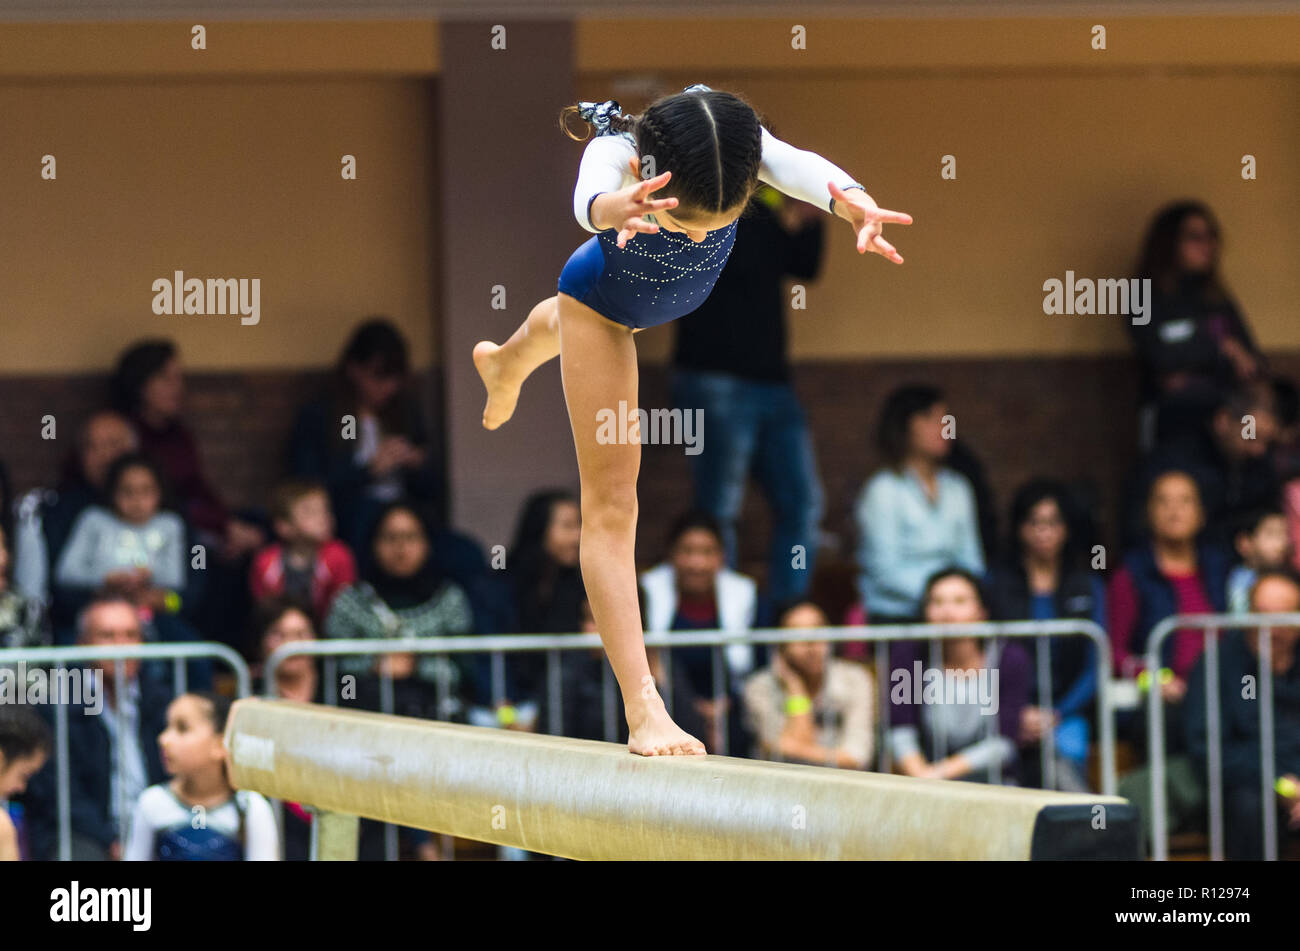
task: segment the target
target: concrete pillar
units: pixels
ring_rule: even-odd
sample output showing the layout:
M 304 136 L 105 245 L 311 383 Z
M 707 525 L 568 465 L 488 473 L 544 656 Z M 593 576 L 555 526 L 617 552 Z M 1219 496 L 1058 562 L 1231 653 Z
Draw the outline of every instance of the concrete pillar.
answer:
M 487 546 L 509 544 L 521 505 L 530 492 L 551 487 L 577 488 L 577 470 L 557 359 L 535 373 L 526 384 L 514 417 L 494 433 L 483 430 L 480 420 L 486 394 L 471 361 L 471 348 L 481 338 L 503 343 L 538 301 L 555 294 L 558 275 L 571 253 L 590 236 L 572 219 L 572 192 L 583 147 L 564 136 L 558 124 L 559 109 L 573 101 L 573 23 L 566 21 L 485 20 L 442 22 L 438 117 L 440 185 L 439 189 L 440 307 L 445 372 L 449 499 L 452 524 Z M 492 310 L 493 288 L 505 288 L 506 309 Z M 494 29 L 504 28 L 505 49 L 493 49 Z

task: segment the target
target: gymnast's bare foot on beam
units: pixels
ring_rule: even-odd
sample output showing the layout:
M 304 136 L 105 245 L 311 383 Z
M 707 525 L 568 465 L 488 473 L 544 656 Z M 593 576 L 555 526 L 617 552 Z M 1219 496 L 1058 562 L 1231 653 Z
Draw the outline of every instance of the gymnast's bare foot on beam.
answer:
M 703 743 L 678 727 L 669 715 L 659 694 L 651 689 L 649 698 L 636 697 L 625 701 L 626 716 L 629 728 L 629 750 L 634 753 L 647 756 L 666 755 L 706 755 L 706 750 Z

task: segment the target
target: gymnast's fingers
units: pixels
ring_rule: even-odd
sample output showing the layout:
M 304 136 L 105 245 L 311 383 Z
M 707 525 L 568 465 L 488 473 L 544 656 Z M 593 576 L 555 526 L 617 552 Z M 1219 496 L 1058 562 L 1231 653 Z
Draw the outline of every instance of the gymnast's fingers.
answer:
M 898 253 L 892 244 L 887 241 L 880 235 L 876 235 L 872 240 L 872 250 L 883 255 L 896 263 L 903 263 L 903 258 Z
M 667 184 L 672 175 L 671 171 L 667 171 L 657 176 L 641 181 L 637 187 L 636 193 L 637 199 L 643 199 L 651 192 L 657 190 Z
M 628 220 L 620 231 L 617 241 L 617 245 L 620 249 L 625 246 L 626 242 L 635 236 L 637 232 L 652 234 L 658 232 L 658 226 L 637 217 Z
M 658 225 L 652 222 L 646 221 L 642 216 L 635 216 L 627 220 L 624 224 L 625 228 L 649 234 L 657 233 L 659 229 Z
M 878 208 L 868 212 L 868 217 L 883 223 L 909 224 L 913 223 L 913 219 L 909 214 Z

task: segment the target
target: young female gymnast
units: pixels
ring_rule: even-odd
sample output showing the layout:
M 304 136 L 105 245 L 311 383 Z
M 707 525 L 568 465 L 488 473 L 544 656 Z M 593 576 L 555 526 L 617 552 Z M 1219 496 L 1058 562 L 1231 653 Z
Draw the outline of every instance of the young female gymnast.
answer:
M 623 697 L 631 752 L 643 755 L 704 754 L 704 745 L 675 725 L 658 693 L 648 665 L 638 604 L 634 554 L 640 438 L 621 445 L 598 440 L 598 413 L 611 407 L 637 405 L 638 379 L 634 332 L 676 319 L 695 309 L 711 290 L 729 254 L 739 218 L 760 181 L 846 219 L 855 231 L 858 253 L 872 251 L 901 264 L 904 258 L 880 235 L 883 223 L 911 224 L 910 215 L 881 209 L 847 173 L 817 154 L 795 148 L 767 132 L 754 109 L 739 96 L 698 84 L 654 102 L 639 116 L 623 115 L 616 101 L 584 102 L 563 109 L 560 126 L 574 139 L 565 122 L 575 112 L 597 129 L 582 158 L 573 207 L 578 223 L 595 234 L 570 257 L 558 280 L 558 294 L 540 302 L 504 345 L 481 340 L 472 355 L 488 392 L 482 425 L 495 430 L 512 416 L 524 379 L 536 368 L 559 354 L 564 390 L 579 466 L 582 516 L 580 564 L 592 611 Z

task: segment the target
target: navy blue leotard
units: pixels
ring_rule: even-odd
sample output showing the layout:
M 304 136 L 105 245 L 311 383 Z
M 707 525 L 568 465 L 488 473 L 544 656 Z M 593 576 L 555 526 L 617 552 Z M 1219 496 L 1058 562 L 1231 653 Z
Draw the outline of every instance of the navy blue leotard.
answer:
M 582 244 L 569 259 L 559 277 L 557 288 L 606 317 L 631 328 L 642 329 L 672 321 L 696 309 L 711 292 L 734 244 L 737 222 L 733 221 L 728 227 L 708 232 L 703 242 L 694 242 L 684 234 L 661 229 L 655 234 L 638 233 L 620 249 L 617 244 L 618 229 L 604 231 Z

